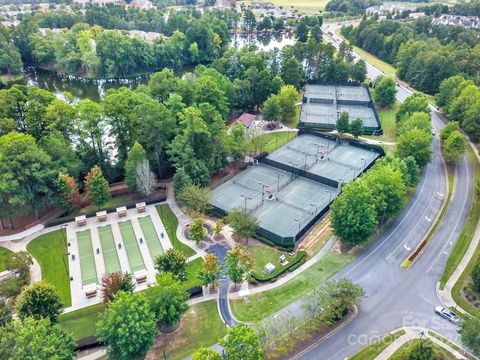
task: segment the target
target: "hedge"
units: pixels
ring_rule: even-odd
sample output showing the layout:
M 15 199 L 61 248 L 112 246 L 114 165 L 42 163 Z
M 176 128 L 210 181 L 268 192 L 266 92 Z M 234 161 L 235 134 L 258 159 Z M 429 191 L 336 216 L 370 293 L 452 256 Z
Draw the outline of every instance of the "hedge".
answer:
M 282 246 L 272 240 L 269 239 L 263 236 L 256 234 L 253 237 L 260 241 L 272 246 L 282 251 L 290 252 L 294 249 L 295 245 L 293 244 L 290 246 Z
M 279 275 L 287 271 L 292 271 L 300 266 L 305 262 L 307 255 L 305 251 L 302 250 L 297 252 L 297 253 L 289 262 L 286 266 L 280 268 L 276 268 L 276 269 L 272 274 L 266 275 L 254 273 L 252 274 L 252 278 L 257 281 L 260 282 L 275 281 Z

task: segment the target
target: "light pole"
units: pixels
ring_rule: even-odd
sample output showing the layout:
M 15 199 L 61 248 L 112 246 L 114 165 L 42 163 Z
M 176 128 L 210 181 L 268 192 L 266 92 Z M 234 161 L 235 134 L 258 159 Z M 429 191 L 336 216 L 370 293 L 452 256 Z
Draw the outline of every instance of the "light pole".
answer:
M 262 204 L 264 201 L 264 196 L 265 188 L 268 188 L 268 185 L 264 184 L 260 181 L 257 183 L 262 186 Z
M 307 153 L 303 154 L 305 155 L 304 168 L 305 172 L 307 168 L 307 162 L 308 154 Z
M 356 175 L 356 172 L 354 168 L 349 169 L 352 171 L 353 171 L 353 179 L 351 180 L 355 179 Z
M 330 190 L 326 189 L 325 191 L 324 189 L 324 192 L 329 194 L 329 204 L 331 202 L 332 194 Z
M 341 186 L 343 185 L 343 181 L 345 181 L 341 178 L 338 179 L 339 190 L 341 190 Z
M 294 178 L 294 174 L 295 170 L 298 165 L 298 164 L 291 161 L 289 163 L 294 169 L 294 171 L 292 173 L 292 179 Z
M 251 197 L 247 197 L 247 196 L 243 194 L 239 195 L 244 198 L 244 211 L 247 212 L 247 201 L 252 199 Z
M 317 205 L 312 203 L 311 202 L 310 206 L 314 207 L 314 215 L 316 215 L 317 211 Z
M 364 171 L 366 167 L 366 159 L 364 158 L 359 159 L 362 160 L 364 162 L 363 169 Z
M 298 233 L 300 233 L 301 227 L 301 222 L 298 218 L 294 218 L 294 221 L 298 222 L 299 226 L 298 224 Z
M 279 191 L 279 187 L 280 177 L 283 177 L 284 175 L 284 174 L 277 171 L 275 171 L 275 173 L 277 176 L 277 195 Z
M 321 144 L 314 144 L 317 148 L 316 158 L 316 162 L 318 162 L 318 160 L 320 152 L 320 148 L 322 148 L 325 146 Z

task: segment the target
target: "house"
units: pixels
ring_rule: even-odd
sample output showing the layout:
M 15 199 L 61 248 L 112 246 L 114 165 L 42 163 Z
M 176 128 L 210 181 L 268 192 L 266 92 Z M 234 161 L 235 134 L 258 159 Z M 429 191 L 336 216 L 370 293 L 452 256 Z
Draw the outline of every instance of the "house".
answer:
M 256 115 L 251 114 L 247 113 L 243 113 L 236 121 L 236 123 L 242 122 L 245 126 L 247 129 L 251 127 L 253 123 L 256 119 Z

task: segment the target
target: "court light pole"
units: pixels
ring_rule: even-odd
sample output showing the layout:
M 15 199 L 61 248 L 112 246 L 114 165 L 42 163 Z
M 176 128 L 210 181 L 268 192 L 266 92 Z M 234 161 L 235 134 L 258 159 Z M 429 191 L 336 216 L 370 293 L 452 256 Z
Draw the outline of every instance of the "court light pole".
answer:
M 293 180 L 295 170 L 296 168 L 299 164 L 295 163 L 291 161 L 288 163 L 294 168 L 294 172 L 292 172 L 292 178 Z
M 304 168 L 305 171 L 307 168 L 307 161 L 308 155 L 309 154 L 305 153 Z
M 264 184 L 260 181 L 257 183 L 262 186 L 262 204 L 264 201 L 264 197 L 265 189 L 268 188 L 268 185 Z
M 325 191 L 324 189 L 324 192 L 329 194 L 329 204 L 331 202 L 332 194 L 330 190 L 326 189 Z
M 311 202 L 310 206 L 314 207 L 314 215 L 316 215 L 317 211 L 317 205 L 312 203 Z
M 362 160 L 364 162 L 363 169 L 364 171 L 366 167 L 366 159 L 364 158 L 359 159 Z
M 294 221 L 298 222 L 299 226 L 298 224 L 298 233 L 300 233 L 301 227 L 301 222 L 298 218 L 294 218 Z
M 252 199 L 252 198 L 247 196 L 243 194 L 239 195 L 244 198 L 244 211 L 247 212 L 247 201 Z
M 280 172 L 275 170 L 275 172 L 274 172 L 277 176 L 277 195 L 279 191 L 279 187 L 280 177 L 283 177 L 284 175 L 285 174 L 281 173 Z
M 353 171 L 353 177 L 352 182 L 354 178 L 355 180 L 356 175 L 356 172 L 354 168 L 349 169 L 352 171 Z

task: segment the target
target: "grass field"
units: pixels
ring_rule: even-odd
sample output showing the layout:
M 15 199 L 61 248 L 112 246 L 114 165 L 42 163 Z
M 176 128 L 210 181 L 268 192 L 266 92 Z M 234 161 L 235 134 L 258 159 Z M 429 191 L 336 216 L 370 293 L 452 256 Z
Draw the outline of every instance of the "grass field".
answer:
M 226 327 L 219 317 L 216 300 L 212 300 L 191 306 L 183 318 L 180 328 L 170 334 L 160 334 L 152 351 L 157 359 L 163 359 L 163 350 L 165 350 L 166 355 L 169 360 L 183 359 L 197 350 L 202 346 L 207 347 L 213 345 L 226 334 Z
M 314 288 L 337 272 L 352 260 L 354 256 L 343 254 L 338 254 L 329 252 L 319 261 L 297 276 L 285 284 L 277 288 L 262 293 L 249 296 L 239 299 L 232 300 L 231 303 L 232 310 L 239 321 L 258 321 L 268 316 L 296 300 L 310 290 Z
M 67 331 L 73 334 L 73 335 L 77 340 L 85 337 L 95 335 L 96 331 L 96 323 L 100 314 L 104 309 L 104 304 L 97 304 L 92 306 L 87 307 L 68 313 L 62 314 L 59 318 L 59 324 Z
M 293 6 L 295 8 L 300 12 L 308 14 L 317 14 L 324 9 L 329 0 L 268 0 L 277 6 L 289 7 Z M 253 1 L 239 1 L 239 3 L 243 3 L 248 5 Z
M 67 307 L 71 305 L 70 282 L 69 277 L 67 251 L 65 230 L 58 230 L 41 235 L 34 239 L 27 245 L 27 249 L 38 262 L 41 268 L 42 278 L 53 285 L 57 290 L 64 306 Z
M 169 238 L 172 243 L 173 247 L 181 251 L 188 257 L 195 255 L 195 251 L 186 245 L 179 241 L 176 235 L 176 231 L 178 226 L 178 220 L 177 218 L 171 209 L 168 204 L 157 205 L 157 211 L 167 231 Z
M 202 282 L 201 279 L 199 279 L 197 275 L 201 271 L 203 262 L 204 262 L 202 258 L 198 258 L 188 263 L 186 269 L 187 274 L 187 278 L 185 282 L 183 283 L 186 289 L 188 289 L 197 286 L 202 286 Z
M 405 334 L 405 332 L 403 329 L 393 333 L 389 334 L 380 340 L 364 348 L 352 357 L 351 360 L 373 360 L 382 352 L 392 343 L 398 338 Z
M 380 141 L 389 142 L 395 142 L 396 136 L 396 122 L 395 115 L 398 110 L 399 105 L 397 102 L 392 108 L 388 109 L 379 109 L 378 113 L 383 131 L 383 135 L 379 136 L 363 136 L 367 138 Z
M 440 280 L 440 288 L 443 289 L 446 283 L 453 273 L 464 256 L 469 246 L 474 234 L 478 222 L 480 217 L 480 209 L 477 198 L 473 197 L 472 202 L 468 216 L 461 233 L 446 263 L 444 271 Z M 477 260 L 480 256 L 480 247 L 477 247 L 475 254 L 464 272 L 460 277 L 459 280 L 452 290 L 452 295 L 455 301 L 469 312 L 475 309 L 460 296 L 460 291 L 466 279 L 471 272 Z M 480 175 L 480 165 L 470 146 L 467 146 L 468 154 L 472 163 L 473 171 L 473 181 L 476 181 Z
M 388 360 L 400 360 L 409 359 L 409 355 L 411 350 L 412 350 L 413 346 L 425 340 L 416 339 L 407 342 L 394 353 Z M 446 350 L 439 346 L 432 342 L 432 346 L 434 351 L 434 359 L 450 359 L 454 358 L 452 354 Z
M 386 75 L 395 79 L 396 79 L 396 69 L 391 65 L 372 54 L 367 52 L 359 47 L 353 46 L 354 51 L 360 56 L 367 62 L 371 64 L 376 68 L 383 72 Z
M 129 203 L 132 202 L 130 193 L 127 195 L 117 196 L 113 197 L 110 199 L 103 205 L 100 208 L 93 204 L 86 207 L 82 209 L 80 213 L 85 214 L 91 212 L 99 211 L 103 209 L 115 208 Z
M 248 251 L 254 260 L 254 266 L 253 271 L 258 274 L 263 274 L 263 270 L 266 264 L 270 263 L 274 264 L 278 269 L 284 267 L 278 262 L 280 255 L 285 255 L 288 261 L 291 257 L 286 253 L 278 250 L 273 247 L 262 245 L 249 245 L 247 247 Z
M 8 257 L 11 253 L 12 255 L 12 251 L 2 247 L 0 247 L 0 272 L 4 271 L 6 269 L 5 262 Z

